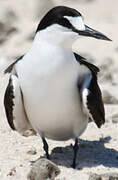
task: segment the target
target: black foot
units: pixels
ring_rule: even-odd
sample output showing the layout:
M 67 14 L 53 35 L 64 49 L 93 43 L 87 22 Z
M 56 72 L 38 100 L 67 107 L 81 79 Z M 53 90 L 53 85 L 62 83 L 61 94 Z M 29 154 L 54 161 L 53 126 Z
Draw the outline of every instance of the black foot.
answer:
M 46 153 L 46 158 L 49 159 L 50 159 L 48 151 L 48 146 L 47 142 L 44 137 L 42 139 L 43 143 L 44 147 L 43 145 L 44 150 Z
M 73 147 L 74 153 L 73 163 L 72 163 L 71 167 L 75 169 L 76 167 L 76 161 L 78 149 L 78 138 L 76 138 L 75 141 L 75 143 Z
M 70 166 L 74 169 L 76 169 L 76 164 L 74 163 Z

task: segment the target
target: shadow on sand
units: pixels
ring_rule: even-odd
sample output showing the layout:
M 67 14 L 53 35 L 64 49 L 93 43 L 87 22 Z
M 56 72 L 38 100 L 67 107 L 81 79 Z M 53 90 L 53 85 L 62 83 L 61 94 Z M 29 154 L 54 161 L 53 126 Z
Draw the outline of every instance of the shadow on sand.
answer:
M 77 164 L 76 169 L 81 169 L 85 167 L 96 167 L 100 165 L 102 165 L 106 167 L 111 167 L 118 168 L 118 151 L 105 147 L 105 144 L 109 142 L 111 139 L 112 138 L 108 136 L 108 137 L 101 139 L 103 140 L 97 141 L 89 141 L 80 139 L 79 142 L 79 146 L 77 160 Z M 62 147 L 57 147 L 52 150 L 51 155 L 51 160 L 58 165 L 64 166 L 70 168 L 72 163 L 73 157 L 73 148 L 71 144 L 70 146 Z

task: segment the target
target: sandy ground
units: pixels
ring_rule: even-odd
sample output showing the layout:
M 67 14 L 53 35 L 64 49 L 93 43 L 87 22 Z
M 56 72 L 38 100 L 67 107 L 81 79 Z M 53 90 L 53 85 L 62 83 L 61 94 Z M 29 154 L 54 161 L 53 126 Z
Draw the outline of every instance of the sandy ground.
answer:
M 58 165 L 61 170 L 61 174 L 56 178 L 59 180 L 88 180 L 90 173 L 95 173 L 118 172 L 118 120 L 117 123 L 112 123 L 113 115 L 116 115 L 118 119 L 118 104 L 105 104 L 106 116 L 106 124 L 100 129 L 97 128 L 94 123 L 89 123 L 88 127 L 84 134 L 80 138 L 80 142 L 77 163 L 77 169 L 73 170 L 70 166 L 72 160 L 73 154 L 71 143 L 74 141 L 60 142 L 48 140 L 49 144 L 52 161 Z M 80 54 L 87 54 L 88 58 L 90 55 L 93 63 L 101 67 L 100 82 L 101 89 L 110 92 L 118 100 L 118 62 L 117 58 L 118 54 L 118 39 L 117 35 L 118 27 L 118 1 L 116 0 L 111 1 L 105 0 L 79 0 L 67 1 L 67 0 L 54 1 L 55 4 L 66 5 L 76 8 L 84 15 L 86 24 L 102 32 L 114 41 L 112 42 L 98 41 L 98 40 L 87 38 L 80 39 L 73 45 L 73 49 Z M 25 137 L 20 136 L 17 132 L 13 132 L 10 128 L 5 117 L 3 102 L 3 96 L 8 80 L 8 75 L 3 75 L 2 70 L 0 73 L 0 142 L 0 180 L 25 180 L 30 167 L 31 161 L 35 160 L 44 154 L 40 137 L 39 136 Z M 4 23 L 16 28 L 15 32 L 8 35 L 6 40 L 0 44 L 0 65 L 4 63 L 5 57 L 7 63 L 11 63 L 17 56 L 24 54 L 31 45 L 33 35 L 35 31 L 38 21 L 36 16 L 41 8 L 34 0 L 26 1 L 22 0 L 18 1 L 14 0 L 1 0 L 0 5 L 0 21 L 4 18 Z M 5 15 L 9 10 L 15 13 L 15 17 L 10 19 L 10 15 L 5 19 Z M 28 154 L 28 151 L 32 149 L 36 151 L 35 155 Z M 7 22 L 10 21 L 10 24 Z

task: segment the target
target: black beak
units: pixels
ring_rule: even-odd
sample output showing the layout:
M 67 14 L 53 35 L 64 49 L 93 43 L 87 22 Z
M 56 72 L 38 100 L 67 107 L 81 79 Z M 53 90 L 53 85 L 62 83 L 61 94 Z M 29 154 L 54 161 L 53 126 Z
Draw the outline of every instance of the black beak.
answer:
M 108 37 L 101 33 L 91 28 L 86 25 L 85 26 L 85 30 L 83 31 L 78 31 L 79 35 L 81 35 L 90 37 L 94 37 L 94 38 L 103 40 L 112 41 L 112 40 L 108 38 Z

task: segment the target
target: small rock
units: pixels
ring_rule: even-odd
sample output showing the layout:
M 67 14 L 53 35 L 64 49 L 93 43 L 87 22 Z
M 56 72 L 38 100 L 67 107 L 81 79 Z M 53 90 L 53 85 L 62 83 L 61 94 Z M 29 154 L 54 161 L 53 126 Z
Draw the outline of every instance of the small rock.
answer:
M 15 167 L 11 169 L 7 176 L 14 176 L 16 172 L 16 168 Z
M 118 100 L 113 96 L 106 90 L 103 90 L 102 94 L 103 100 L 104 103 L 107 104 L 118 104 Z
M 37 154 L 36 148 L 34 147 L 32 147 L 27 153 L 31 155 L 33 155 Z
M 98 175 L 96 174 L 92 174 L 89 176 L 89 180 L 118 180 L 118 174 L 116 173 L 107 173 L 105 174 Z
M 37 160 L 33 165 L 30 171 L 27 176 L 27 179 L 30 180 L 45 180 L 49 179 L 50 180 L 54 180 L 56 176 L 60 174 L 60 170 L 55 164 L 48 160 L 44 158 L 41 158 Z
M 116 114 L 112 116 L 112 122 L 114 123 L 118 123 L 118 114 Z
M 29 129 L 23 132 L 23 136 L 27 137 L 31 136 L 36 135 L 36 133 L 33 129 Z

